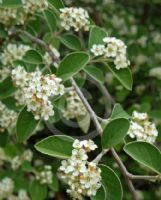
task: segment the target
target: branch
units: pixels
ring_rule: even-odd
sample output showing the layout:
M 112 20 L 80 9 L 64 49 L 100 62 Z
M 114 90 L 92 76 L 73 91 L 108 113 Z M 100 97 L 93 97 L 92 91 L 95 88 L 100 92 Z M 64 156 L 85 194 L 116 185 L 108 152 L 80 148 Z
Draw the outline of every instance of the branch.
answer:
M 74 79 L 73 78 L 69 79 L 71 80 L 72 85 L 80 98 L 84 104 L 92 119 L 96 127 L 97 131 L 99 134 L 100 135 L 102 135 L 102 128 L 99 122 L 95 113 L 84 96 L 82 92 L 78 86 L 77 85 Z
M 130 191 L 132 195 L 134 200 L 139 200 L 139 197 L 134 187 L 132 182 L 129 178 L 128 174 L 129 174 L 125 166 L 117 154 L 114 149 L 111 149 L 112 156 L 113 156 L 121 171 L 124 177 Z
M 130 173 L 127 174 L 130 179 L 137 180 L 141 180 L 156 181 L 161 181 L 161 176 L 159 175 L 154 176 L 144 175 L 134 175 Z

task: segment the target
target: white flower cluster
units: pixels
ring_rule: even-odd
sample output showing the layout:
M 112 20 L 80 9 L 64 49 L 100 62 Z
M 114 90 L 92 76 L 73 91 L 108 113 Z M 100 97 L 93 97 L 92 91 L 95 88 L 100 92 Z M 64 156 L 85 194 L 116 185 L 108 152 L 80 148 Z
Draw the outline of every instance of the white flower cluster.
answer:
M 22 155 L 18 155 L 13 158 L 10 159 L 11 164 L 11 168 L 14 170 L 18 169 L 23 163 L 24 161 L 28 161 L 31 162 L 33 157 L 33 154 L 31 150 L 25 150 L 23 154 Z
M 30 200 L 30 198 L 29 198 L 27 193 L 26 190 L 22 189 L 18 191 L 18 195 L 17 200 Z
M 6 177 L 0 181 L 0 199 L 2 200 L 7 198 L 13 193 L 14 187 L 14 183 L 12 179 L 7 177 Z
M 48 68 L 52 63 L 57 69 L 58 67 L 58 62 L 60 58 L 60 54 L 57 49 L 50 45 L 50 48 L 53 53 L 55 57 L 55 61 L 53 61 L 53 59 L 49 54 L 48 52 L 45 53 L 43 59 L 44 59 L 44 63 Z
M 15 127 L 18 115 L 16 112 L 7 108 L 6 105 L 4 105 L 0 100 L 0 132 L 4 132 L 6 129 L 10 134 Z
M 79 97 L 75 91 L 69 91 L 67 94 L 66 98 L 66 102 L 67 104 L 66 108 L 63 113 L 64 118 L 68 119 L 67 120 L 76 118 L 81 116 L 85 116 L 87 112 L 87 111 L 84 105 Z
M 24 24 L 27 19 L 28 19 L 28 15 L 33 14 L 35 14 L 37 12 L 42 12 L 44 10 L 48 8 L 48 1 L 46 0 L 22 0 L 22 6 L 16 7 L 12 7 L 8 8 L 4 7 L 0 7 L 0 23 L 7 25 L 17 25 Z
M 67 193 L 69 193 L 72 198 L 75 199 L 83 200 L 85 196 L 86 197 L 90 197 L 95 196 L 97 191 L 101 186 L 101 171 L 94 162 L 88 162 L 88 157 L 87 153 L 96 149 L 97 147 L 94 143 L 94 142 L 90 140 L 78 141 L 80 140 L 75 140 L 73 144 L 74 149 L 73 149 L 71 157 L 67 160 L 63 160 L 59 169 L 59 176 L 65 183 L 69 185 L 70 189 L 67 189 Z
M 144 141 L 148 142 L 153 143 L 155 142 L 157 135 L 158 137 L 158 132 L 154 123 L 150 122 L 147 113 L 140 113 L 136 111 L 134 111 L 132 115 L 132 117 L 129 131 L 128 132 L 128 133 L 131 138 L 135 138 L 140 141 Z
M 9 68 L 5 66 L 5 68 L 4 66 L 1 70 L 0 68 L 0 82 L 3 82 L 10 74 L 10 69 Z
M 40 181 L 41 184 L 51 184 L 53 180 L 52 166 L 48 165 L 45 165 L 43 169 L 44 170 L 39 171 L 41 172 L 36 172 L 36 179 Z
M 24 11 L 27 13 L 33 14 L 37 12 L 41 12 L 46 9 L 48 8 L 48 1 L 46 0 L 22 0 L 23 6 Z
M 49 74 L 43 75 L 41 71 L 37 70 L 35 72 L 27 73 L 22 66 L 19 66 L 13 70 L 12 71 L 12 77 L 13 81 L 18 88 L 22 91 L 21 94 L 23 94 L 25 103 L 27 106 L 28 111 L 32 111 L 34 115 L 36 120 L 38 120 L 41 118 L 45 119 L 43 120 L 48 120 L 50 116 L 53 116 L 54 114 L 53 106 L 51 100 L 52 97 L 58 95 L 63 95 L 64 91 L 64 87 L 61 83 L 61 79 L 56 77 L 54 74 L 50 75 Z
M 73 28 L 75 31 L 79 31 L 81 29 L 85 30 L 83 31 L 87 31 L 89 30 L 89 26 L 90 24 L 88 12 L 82 8 L 71 7 L 68 7 L 60 9 L 61 15 L 60 13 L 61 25 L 66 31 L 67 29 L 67 31 Z
M 127 53 L 126 51 L 127 47 L 124 43 L 124 42 L 119 39 L 118 39 L 114 37 L 105 37 L 103 40 L 103 41 L 105 44 L 104 45 L 98 44 L 99 45 L 94 44 L 91 49 L 91 51 L 94 55 L 95 56 L 103 56 L 108 59 L 110 58 L 114 59 L 114 63 L 116 67 L 116 69 L 126 68 L 128 67 L 130 63 L 128 59 L 127 58 Z
M 152 68 L 149 72 L 149 76 L 155 77 L 160 80 L 161 80 L 161 67 L 155 67 L 157 68 Z
M 8 66 L 8 65 L 12 65 L 12 62 L 16 60 L 21 60 L 25 54 L 30 48 L 29 46 L 21 44 L 20 45 L 14 44 L 8 44 L 1 55 L 0 56 L 1 61 L 3 65 Z

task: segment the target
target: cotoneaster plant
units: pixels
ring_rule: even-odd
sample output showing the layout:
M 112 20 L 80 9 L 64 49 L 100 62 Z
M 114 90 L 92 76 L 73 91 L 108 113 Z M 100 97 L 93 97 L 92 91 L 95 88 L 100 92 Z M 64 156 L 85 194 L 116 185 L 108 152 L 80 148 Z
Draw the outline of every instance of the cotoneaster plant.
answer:
M 142 195 L 140 182 L 150 183 L 154 188 L 161 180 L 161 158 L 160 145 L 158 141 L 159 133 L 156 126 L 161 122 L 153 121 L 151 112 L 142 110 L 134 106 L 136 97 L 126 102 L 120 101 L 122 105 L 117 102 L 118 92 L 114 97 L 115 91 L 123 91 L 127 94 L 133 94 L 133 85 L 135 86 L 135 78 L 133 83 L 133 76 L 136 72 L 133 67 L 134 63 L 138 63 L 138 58 L 129 56 L 128 47 L 133 41 L 127 42 L 121 39 L 123 34 L 135 33 L 134 26 L 130 33 L 124 28 L 118 35 L 112 32 L 118 28 L 116 17 L 112 17 L 113 28 L 97 22 L 100 20 L 104 21 L 106 15 L 104 7 L 100 7 L 97 2 L 80 0 L 78 4 L 70 1 L 52 0 L 12 0 L 1 0 L 0 5 L 0 115 L 0 200 L 34 200 L 67 199 L 82 200 L 86 199 L 97 200 L 118 200 L 127 199 L 142 200 Z M 95 10 L 102 10 L 102 19 L 92 15 Z M 160 76 L 154 69 L 149 71 L 149 76 Z M 134 90 L 139 94 L 144 88 L 139 85 Z M 144 47 L 144 37 L 137 42 Z M 131 168 L 131 162 L 137 168 L 136 170 Z M 129 14 L 131 25 L 133 20 Z M 131 107 L 125 111 L 124 107 Z M 85 4 L 89 4 L 86 10 Z M 96 8 L 92 7 L 95 2 Z M 103 1 L 102 6 L 107 3 Z

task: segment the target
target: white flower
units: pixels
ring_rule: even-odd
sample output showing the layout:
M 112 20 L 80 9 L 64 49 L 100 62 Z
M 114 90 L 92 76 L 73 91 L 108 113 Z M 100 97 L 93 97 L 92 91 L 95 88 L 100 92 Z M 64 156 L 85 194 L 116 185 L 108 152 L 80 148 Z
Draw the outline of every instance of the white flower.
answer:
M 129 129 L 128 133 L 131 138 L 135 138 L 140 141 L 144 141 L 152 143 L 154 143 L 158 135 L 158 132 L 156 128 L 154 123 L 150 122 L 147 113 L 139 113 L 136 111 L 134 111 L 132 117 L 130 125 L 130 129 Z
M 53 54 L 55 58 L 53 62 L 53 59 L 49 54 L 48 52 L 45 53 L 43 59 L 44 59 L 44 63 L 48 68 L 52 63 L 57 69 L 58 67 L 60 56 L 60 54 L 57 49 L 50 45 L 50 48 L 53 53 Z
M 36 179 L 40 181 L 41 184 L 51 184 L 53 180 L 53 178 L 52 167 L 49 165 L 45 165 L 42 170 L 36 172 Z
M 2 64 L 5 65 L 12 65 L 13 61 L 17 60 L 21 60 L 25 54 L 30 48 L 29 46 L 21 44 L 20 45 L 14 44 L 8 44 L 6 48 L 5 48 L 3 52 L 0 56 Z
M 14 183 L 12 179 L 7 177 L 6 177 L 0 181 L 0 199 L 5 199 L 10 196 L 13 192 L 14 188 Z
M 61 25 L 65 30 L 69 30 L 73 28 L 74 28 L 75 31 L 80 31 L 78 30 L 82 29 L 86 31 L 90 30 L 89 29 L 89 24 L 90 24 L 88 12 L 82 8 L 71 7 L 67 8 L 68 7 L 60 9 L 61 15 L 60 13 Z
M 149 76 L 155 77 L 156 78 L 160 80 L 161 80 L 161 67 L 155 67 L 157 68 L 152 68 L 149 72 Z
M 63 111 L 63 115 L 67 120 L 69 119 L 73 119 L 81 116 L 85 116 L 87 113 L 87 111 L 84 105 L 79 97 L 76 92 L 72 90 L 73 91 L 69 91 L 66 95 L 66 101 L 67 105 L 65 110 Z
M 26 190 L 22 189 L 18 191 L 18 200 L 30 200 L 30 199 L 27 194 Z
M 46 0 L 22 0 L 24 11 L 27 13 L 33 14 L 37 12 L 41 12 L 48 8 L 48 1 Z
M 100 56 L 104 55 L 105 47 L 104 45 L 99 45 L 101 44 L 98 45 L 94 44 L 91 49 L 91 51 L 94 55 L 95 56 Z
M 13 130 L 15 127 L 18 115 L 15 111 L 8 109 L 0 100 L 0 117 L 1 115 L 0 120 L 0 132 L 4 132 L 6 130 L 11 134 Z
M 36 70 L 35 72 L 27 73 L 24 69 L 23 67 L 19 66 L 13 70 L 12 71 L 12 77 L 13 81 L 18 88 L 21 92 L 19 90 L 19 94 L 23 96 L 22 100 L 21 98 L 19 104 L 23 103 L 27 105 L 27 110 L 33 112 L 34 115 L 36 120 L 38 120 L 41 118 L 45 119 L 43 120 L 48 120 L 50 116 L 54 116 L 53 104 L 52 106 L 51 98 L 57 95 L 63 95 L 64 91 L 64 87 L 61 83 L 62 79 L 58 78 L 53 74 L 49 75 L 49 74 L 44 75 L 40 72 L 42 71 Z
M 74 149 L 73 149 L 71 157 L 67 160 L 63 160 L 59 169 L 59 176 L 65 183 L 69 185 L 70 189 L 67 189 L 67 191 L 73 199 L 78 199 L 83 200 L 86 196 L 90 197 L 95 196 L 95 195 L 97 191 L 101 186 L 101 170 L 98 168 L 96 163 L 92 162 L 88 162 L 88 157 L 87 152 L 90 150 L 88 149 L 93 150 L 97 147 L 94 143 L 94 142 L 90 140 L 88 142 L 87 140 L 83 141 L 75 140 L 73 144 Z

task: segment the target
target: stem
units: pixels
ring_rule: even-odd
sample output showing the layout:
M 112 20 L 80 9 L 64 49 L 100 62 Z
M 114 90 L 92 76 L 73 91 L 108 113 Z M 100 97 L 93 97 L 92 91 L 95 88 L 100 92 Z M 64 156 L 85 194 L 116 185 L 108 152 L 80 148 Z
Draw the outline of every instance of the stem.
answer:
M 134 175 L 129 173 L 127 174 L 130 179 L 138 180 L 142 180 L 155 181 L 161 181 L 161 176 L 157 175 L 156 176 L 142 175 Z
M 78 86 L 77 85 L 74 79 L 73 78 L 69 79 L 71 80 L 72 85 L 80 98 L 84 104 L 92 119 L 96 127 L 97 131 L 99 134 L 100 135 L 102 135 L 102 128 L 99 122 L 95 113 L 84 96 L 82 92 Z
M 101 161 L 102 157 L 110 150 L 108 149 L 104 150 L 104 148 L 99 155 L 91 162 L 93 162 L 97 164 Z
M 129 174 L 125 166 L 117 154 L 114 149 L 111 149 L 111 152 L 113 156 L 121 171 L 127 184 L 130 191 L 132 195 L 134 200 L 139 200 L 139 198 L 137 193 L 134 187 L 132 182 L 129 178 Z

